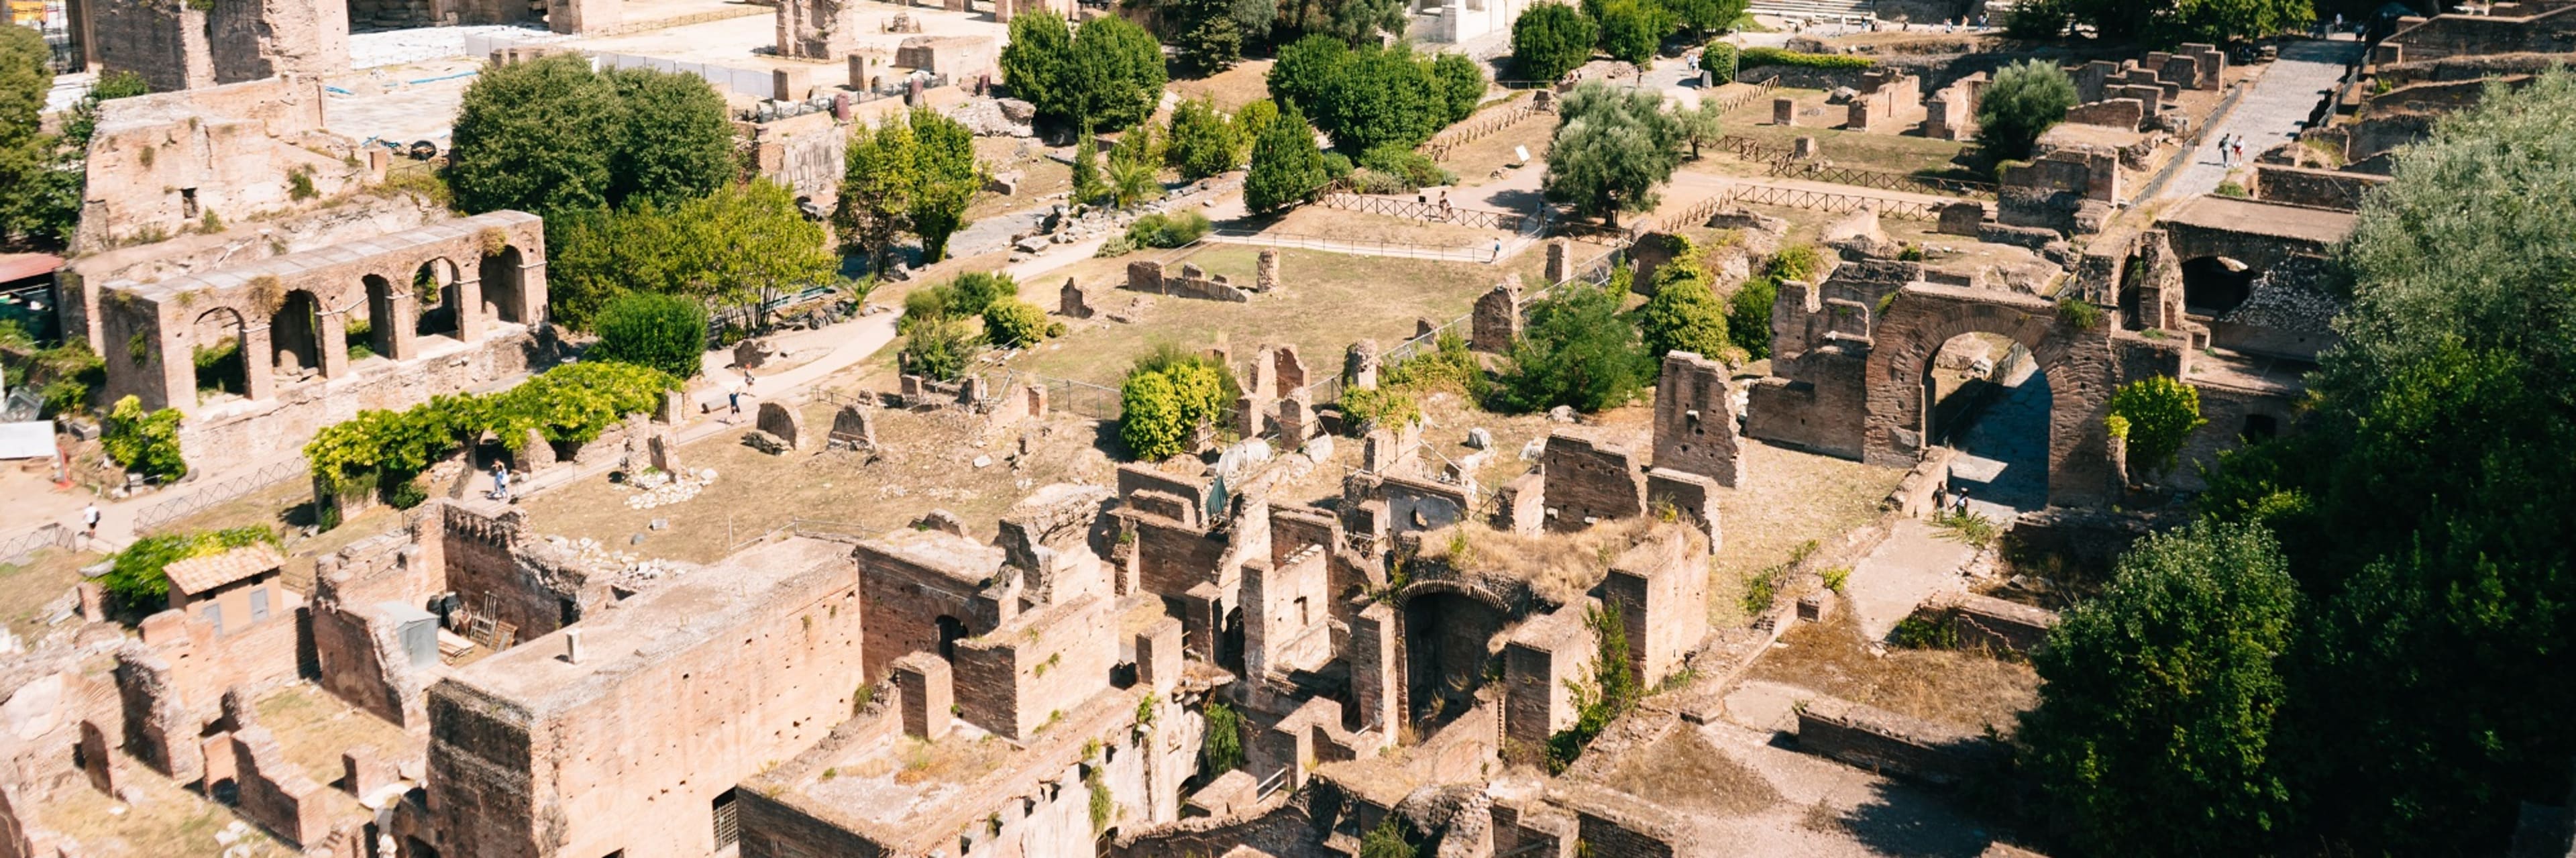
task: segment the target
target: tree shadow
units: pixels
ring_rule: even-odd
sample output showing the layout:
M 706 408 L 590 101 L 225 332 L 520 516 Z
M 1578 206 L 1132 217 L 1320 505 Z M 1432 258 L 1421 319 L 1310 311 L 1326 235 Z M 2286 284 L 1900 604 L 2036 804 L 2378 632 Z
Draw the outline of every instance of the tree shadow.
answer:
M 1884 780 L 1873 786 L 1871 798 L 1837 817 L 1838 824 L 1859 843 L 1876 854 L 1906 858 L 1975 858 L 1996 841 L 1985 824 L 1966 815 L 1953 800 L 1923 788 Z

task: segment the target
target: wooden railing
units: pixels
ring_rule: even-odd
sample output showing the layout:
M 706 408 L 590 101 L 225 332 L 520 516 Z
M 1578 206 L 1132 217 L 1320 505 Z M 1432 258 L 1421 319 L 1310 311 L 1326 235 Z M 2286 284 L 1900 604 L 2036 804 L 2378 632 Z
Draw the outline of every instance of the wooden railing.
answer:
M 1914 174 L 1783 159 L 1771 162 L 1767 171 L 1770 176 L 1797 178 L 1884 190 L 1993 198 L 1999 192 L 1996 183 L 1923 176 Z
M 1317 199 L 1325 207 L 1438 223 L 1447 223 L 1476 228 L 1518 231 L 1526 221 L 1526 215 L 1492 210 L 1461 208 L 1423 201 L 1361 194 L 1342 190 L 1329 190 Z
M 1929 202 L 1878 196 L 1748 184 L 1739 184 L 1721 196 L 1729 202 L 1780 206 L 1838 213 L 1849 212 L 1865 206 L 1874 207 L 1881 216 L 1937 221 L 1940 205 Z
M 1493 134 L 1533 116 L 1554 112 L 1551 108 L 1541 105 L 1533 98 L 1481 116 L 1474 116 L 1435 135 L 1417 150 L 1437 161 L 1445 161 L 1457 147 Z
M 1716 99 L 1715 103 L 1719 105 L 1721 112 L 1731 112 L 1746 105 L 1771 95 L 1779 86 L 1779 76 L 1775 75 L 1760 82 L 1751 83 L 1754 89 L 1747 91 L 1739 91 L 1731 95 Z

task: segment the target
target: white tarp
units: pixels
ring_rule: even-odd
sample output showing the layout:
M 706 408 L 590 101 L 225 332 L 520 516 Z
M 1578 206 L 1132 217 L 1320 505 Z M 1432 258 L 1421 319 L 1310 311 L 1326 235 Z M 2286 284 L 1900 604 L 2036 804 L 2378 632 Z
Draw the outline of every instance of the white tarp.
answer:
M 56 454 L 52 421 L 28 421 L 24 422 L 0 423 L 0 459 L 17 459 L 50 458 Z

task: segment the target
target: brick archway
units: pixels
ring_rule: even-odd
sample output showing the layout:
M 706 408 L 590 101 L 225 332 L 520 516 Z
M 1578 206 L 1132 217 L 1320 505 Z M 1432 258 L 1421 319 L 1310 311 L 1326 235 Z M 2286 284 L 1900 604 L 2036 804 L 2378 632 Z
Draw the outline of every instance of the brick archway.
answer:
M 2054 303 L 2036 296 L 1917 283 L 1898 292 L 1871 330 L 1872 343 L 1865 374 L 1864 461 L 1878 466 L 1911 467 L 1918 461 L 1924 446 L 1924 379 L 1936 351 L 1951 339 L 1969 333 L 2001 334 L 2028 349 L 2047 379 L 2051 395 L 2048 465 L 2048 502 L 2060 506 L 2098 506 L 2114 500 L 2116 476 L 2108 461 L 2103 421 L 2116 372 L 2110 346 L 2112 322 L 2108 317 L 2088 331 L 2063 322 Z

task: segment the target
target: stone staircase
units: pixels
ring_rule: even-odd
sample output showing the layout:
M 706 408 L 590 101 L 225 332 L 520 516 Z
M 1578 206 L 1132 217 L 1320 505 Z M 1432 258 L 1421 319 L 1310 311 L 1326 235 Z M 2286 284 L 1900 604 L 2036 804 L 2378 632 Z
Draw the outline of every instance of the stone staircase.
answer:
M 1874 14 L 1875 0 L 1754 0 L 1748 10 L 1753 14 L 1788 18 L 1867 19 Z

